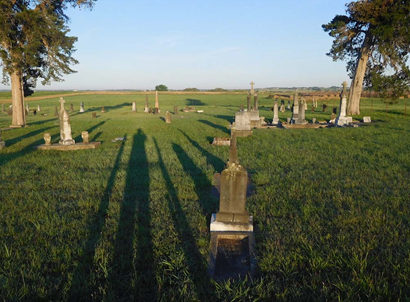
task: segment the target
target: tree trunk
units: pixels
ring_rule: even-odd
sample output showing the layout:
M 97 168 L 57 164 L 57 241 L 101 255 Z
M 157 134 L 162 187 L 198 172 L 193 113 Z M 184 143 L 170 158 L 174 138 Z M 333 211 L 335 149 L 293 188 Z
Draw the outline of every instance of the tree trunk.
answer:
M 366 70 L 368 60 L 371 52 L 369 47 L 365 44 L 362 48 L 357 64 L 355 72 L 351 85 L 349 93 L 349 97 L 348 114 L 351 115 L 360 115 L 360 99 L 363 86 L 363 82 Z
M 22 80 L 22 75 L 21 71 L 17 70 L 12 72 L 10 76 L 11 78 L 12 105 L 12 127 L 22 127 L 26 125 L 25 117 L 24 102 L 24 98 Z

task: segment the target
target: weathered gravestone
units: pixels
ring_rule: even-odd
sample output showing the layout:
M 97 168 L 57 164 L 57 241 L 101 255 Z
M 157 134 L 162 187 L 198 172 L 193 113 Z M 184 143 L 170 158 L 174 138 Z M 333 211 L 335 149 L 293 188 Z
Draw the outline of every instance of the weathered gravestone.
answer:
M 132 102 L 132 112 L 136 112 L 136 102 Z
M 82 131 L 81 134 L 82 140 L 84 144 L 89 144 L 89 135 L 88 131 Z
M 346 81 L 342 83 L 343 87 L 342 91 L 340 95 L 340 105 L 339 114 L 335 120 L 335 124 L 338 126 L 343 126 L 348 125 L 352 123 L 352 117 L 350 117 L 346 116 L 347 104 L 347 83 Z
M 177 115 L 178 113 L 178 106 L 174 106 L 174 115 Z
M 45 145 L 51 145 L 51 137 L 50 133 L 44 133 L 44 134 L 43 138 L 44 136 Z
M 92 112 L 92 118 L 97 118 L 97 116 L 96 112 Z
M 278 115 L 278 101 L 275 101 L 274 104 L 273 112 L 273 116 L 272 125 L 278 125 L 280 123 Z
M 364 116 L 363 118 L 363 122 L 366 123 L 371 123 L 371 117 L 369 116 Z
M 293 123 L 298 119 L 299 109 L 299 105 L 298 94 L 299 93 L 295 92 L 294 97 L 293 108 L 292 117 L 292 121 Z
M 169 124 L 171 123 L 171 113 L 168 111 L 166 111 L 165 118 L 165 122 Z
M 84 104 L 82 101 L 80 104 L 80 111 L 78 112 L 82 113 L 85 112 L 84 108 Z
M 254 98 L 254 109 L 253 107 L 254 111 L 258 111 L 258 95 L 259 94 L 255 93 Z
M 65 102 L 63 98 L 60 98 L 60 115 L 59 113 L 60 119 L 60 139 L 59 144 L 64 145 L 70 145 L 75 144 L 75 142 L 72 137 L 71 127 L 70 122 L 69 116 L 67 112 L 64 107 Z
M 211 235 L 209 265 L 208 269 L 211 276 L 218 280 L 222 280 L 230 278 L 240 278 L 253 273 L 256 265 L 254 250 L 253 217 L 249 215 L 246 209 L 246 198 L 248 179 L 248 173 L 239 163 L 237 154 L 236 137 L 235 132 L 232 132 L 230 144 L 230 149 L 229 160 L 226 167 L 222 172 L 220 176 L 220 196 L 219 209 L 218 213 L 212 214 L 210 227 Z
M 144 111 L 145 113 L 149 113 L 149 102 L 148 95 L 145 95 L 145 102 Z
M 299 125 L 306 124 L 307 124 L 307 121 L 305 119 L 305 100 L 302 100 L 299 105 L 298 108 L 299 109 L 298 116 L 294 121 L 294 123 Z
M 155 109 L 154 113 L 160 113 L 159 103 L 159 99 L 158 92 L 156 89 L 155 94 Z

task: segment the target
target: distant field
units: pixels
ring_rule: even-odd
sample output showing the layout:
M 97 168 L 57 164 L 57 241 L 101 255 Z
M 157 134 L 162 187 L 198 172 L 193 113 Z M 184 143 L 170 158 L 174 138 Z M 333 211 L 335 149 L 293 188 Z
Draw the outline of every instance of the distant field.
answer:
M 89 131 L 90 139 L 103 142 L 99 149 L 68 152 L 35 151 L 33 147 L 43 143 L 43 132 L 50 132 L 55 143 L 59 139 L 59 126 L 53 112 L 59 98 L 30 101 L 30 107 L 41 105 L 41 114 L 28 116 L 28 128 L 3 131 L 2 135 L 8 147 L 0 152 L 0 297 L 5 300 L 53 300 L 164 301 L 181 300 L 270 301 L 274 299 L 293 300 L 409 300 L 410 253 L 409 221 L 410 117 L 404 114 L 404 100 L 386 107 L 382 99 L 362 99 L 362 115 L 370 115 L 374 123 L 358 128 L 255 130 L 252 137 L 238 139 L 239 161 L 250 173 L 253 193 L 248 199 L 248 210 L 254 216 L 258 273 L 253 279 L 216 283 L 206 275 L 206 262 L 209 251 L 209 225 L 211 213 L 218 211 L 218 198 L 212 192 L 213 175 L 223 169 L 228 157 L 228 148 L 209 145 L 212 137 L 229 137 L 228 127 L 240 105 L 247 103 L 245 94 L 169 94 L 160 96 L 161 115 L 143 114 L 145 95 L 133 93 L 120 95 L 88 95 L 66 96 L 66 108 L 76 107 L 71 116 L 73 135 L 78 142 L 84 129 Z M 187 105 L 202 109 L 204 113 L 178 113 L 169 125 L 161 119 L 167 110 L 172 112 L 175 104 L 181 109 Z M 316 112 L 306 111 L 306 119 L 328 120 L 337 100 L 327 101 L 327 112 L 321 113 L 321 101 Z M 261 96 L 259 100 L 261 115 L 272 121 L 272 100 Z M 0 128 L 9 127 L 11 116 L 0 112 Z M 138 113 L 131 113 L 132 101 L 137 101 Z M 80 101 L 85 103 L 86 113 L 78 113 Z M 127 137 L 124 143 L 110 141 L 117 137 Z M 279 112 L 282 122 L 292 114 Z M 151 94 L 149 101 L 152 107 L 155 99 Z M 92 112 L 97 112 L 97 119 L 91 119 Z M 102 105 L 107 113 L 99 112 Z M 0 100 L 8 96 L 0 93 Z

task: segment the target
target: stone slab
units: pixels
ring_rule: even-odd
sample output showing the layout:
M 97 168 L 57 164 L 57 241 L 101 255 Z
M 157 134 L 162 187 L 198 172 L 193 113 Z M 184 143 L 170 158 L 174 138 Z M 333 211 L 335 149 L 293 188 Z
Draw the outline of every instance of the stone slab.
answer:
M 247 275 L 253 275 L 256 268 L 255 245 L 254 232 L 211 232 L 210 250 L 210 254 L 208 262 L 208 272 L 210 276 L 216 280 L 222 280 L 243 278 Z
M 249 216 L 249 222 L 248 224 L 238 223 L 229 223 L 221 222 L 216 220 L 216 213 L 213 213 L 211 217 L 210 230 L 212 232 L 253 232 L 253 216 Z
M 371 117 L 369 116 L 364 116 L 363 118 L 363 122 L 366 123 L 371 123 Z
M 71 145 L 63 145 L 57 144 L 45 145 L 45 144 L 34 147 L 38 150 L 49 150 L 68 151 L 78 150 L 91 149 L 95 149 L 99 147 L 101 143 L 102 142 L 91 142 L 87 144 L 82 143 L 78 143 Z
M 309 129 L 322 128 L 326 128 L 327 126 L 327 124 L 282 124 L 282 128 L 283 127 L 287 129 Z
M 216 137 L 213 139 L 212 145 L 221 146 L 230 146 L 230 138 L 226 138 Z

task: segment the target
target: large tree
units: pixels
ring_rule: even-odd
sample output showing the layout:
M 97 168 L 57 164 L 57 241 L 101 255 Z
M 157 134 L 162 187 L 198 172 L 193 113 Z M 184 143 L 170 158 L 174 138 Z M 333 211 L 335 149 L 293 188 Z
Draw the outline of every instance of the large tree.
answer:
M 12 102 L 13 109 L 12 120 L 12 126 L 20 127 L 25 125 L 24 92 L 29 93 L 29 88 L 34 86 L 38 78 L 43 79 L 43 85 L 53 80 L 61 82 L 63 74 L 68 74 L 74 72 L 69 66 L 78 62 L 72 56 L 77 38 L 68 35 L 69 30 L 67 26 L 68 17 L 64 12 L 68 6 L 91 6 L 95 0 L 0 0 L 0 58 L 2 62 L 3 74 L 3 82 L 7 83 L 10 77 L 11 82 Z
M 410 44 L 409 24 L 410 0 L 359 0 L 347 4 L 346 15 L 337 15 L 327 24 L 321 26 L 334 39 L 332 47 L 328 55 L 335 60 L 347 60 L 347 69 L 352 79 L 349 95 L 349 101 L 348 110 L 349 114 L 360 114 L 360 98 L 366 73 L 371 76 L 377 70 L 378 75 L 388 72 L 394 75 L 395 79 L 403 79 L 403 74 L 408 75 L 406 66 Z

